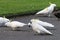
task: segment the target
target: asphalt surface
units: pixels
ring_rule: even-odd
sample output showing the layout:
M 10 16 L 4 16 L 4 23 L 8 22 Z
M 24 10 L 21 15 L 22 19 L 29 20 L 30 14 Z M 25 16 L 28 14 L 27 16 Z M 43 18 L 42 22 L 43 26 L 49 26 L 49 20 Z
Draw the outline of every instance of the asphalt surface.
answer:
M 22 27 L 24 28 L 19 28 L 18 27 L 19 31 L 12 31 L 11 28 L 5 27 L 0 27 L 0 40 L 60 40 L 60 21 L 57 20 L 56 17 L 52 16 L 51 18 L 47 17 L 44 17 L 31 15 L 29 16 L 23 16 L 12 18 L 10 19 L 17 21 L 24 22 L 22 23 L 27 23 L 33 18 L 37 18 L 43 21 L 45 21 L 53 24 L 54 25 L 56 26 L 53 28 L 47 28 L 49 31 L 53 33 L 53 35 L 33 35 L 36 33 L 33 32 L 31 26 L 30 28 L 27 26 Z

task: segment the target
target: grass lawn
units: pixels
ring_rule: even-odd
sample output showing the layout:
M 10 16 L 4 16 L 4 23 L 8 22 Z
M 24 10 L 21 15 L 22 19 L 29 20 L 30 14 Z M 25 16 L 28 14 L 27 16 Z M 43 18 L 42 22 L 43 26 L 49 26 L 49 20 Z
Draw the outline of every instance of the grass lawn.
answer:
M 0 0 L 0 16 L 6 16 L 17 15 L 18 14 L 19 15 L 24 14 L 28 14 L 33 13 L 37 10 L 40 10 L 48 6 L 49 6 L 49 2 L 55 3 L 57 6 L 58 7 L 60 7 L 60 0 Z

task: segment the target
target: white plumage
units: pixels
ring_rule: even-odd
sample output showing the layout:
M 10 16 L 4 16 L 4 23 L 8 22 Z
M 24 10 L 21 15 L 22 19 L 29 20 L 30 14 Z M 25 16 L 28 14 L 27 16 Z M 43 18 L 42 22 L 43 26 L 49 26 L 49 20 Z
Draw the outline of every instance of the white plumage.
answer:
M 13 22 L 8 22 L 4 24 L 8 27 L 11 27 L 13 29 L 11 30 L 16 30 L 16 28 L 21 27 L 25 26 L 23 25 L 28 25 L 26 24 L 21 22 L 15 21 L 11 21 Z
M 0 17 L 0 26 L 4 26 L 4 24 L 10 21 L 9 19 L 2 17 Z
M 50 18 L 50 15 L 53 11 L 55 6 L 57 5 L 55 4 L 50 3 L 50 6 L 36 13 L 37 14 L 41 14 L 48 15 Z
M 42 20 L 37 19 L 33 19 L 31 20 L 35 20 L 35 22 L 42 26 L 47 27 L 54 27 L 54 25 L 50 23 L 41 21 Z
M 53 34 L 51 32 L 46 29 L 41 25 L 38 24 L 38 22 L 37 24 L 35 20 L 31 20 L 32 23 L 30 24 L 29 22 L 28 25 L 31 25 L 33 30 L 34 31 L 38 33 L 38 34 L 42 33 Z

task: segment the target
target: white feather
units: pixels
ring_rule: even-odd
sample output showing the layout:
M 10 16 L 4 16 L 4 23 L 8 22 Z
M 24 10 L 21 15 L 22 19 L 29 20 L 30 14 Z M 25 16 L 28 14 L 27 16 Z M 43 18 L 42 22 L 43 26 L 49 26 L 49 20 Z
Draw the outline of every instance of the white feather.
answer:
M 46 14 L 44 15 L 49 14 L 48 16 L 50 16 L 50 15 L 53 11 L 55 6 L 57 5 L 55 4 L 50 4 L 50 6 L 36 13 L 37 14 Z
M 0 26 L 4 26 L 5 23 L 10 21 L 10 20 L 6 18 L 0 17 Z
M 26 24 L 21 22 L 15 21 L 11 21 L 13 22 L 8 22 L 4 24 L 9 27 L 11 27 L 13 30 L 17 30 L 15 28 L 19 27 L 23 27 L 24 25 L 28 25 Z
M 44 26 L 45 27 L 54 27 L 54 25 L 50 23 L 41 21 L 42 20 L 36 19 L 32 19 L 31 22 L 33 20 L 40 25 Z
M 33 20 L 31 25 L 33 30 L 34 31 L 38 33 L 42 33 L 53 34 L 50 32 L 42 26 L 38 24 L 34 21 Z

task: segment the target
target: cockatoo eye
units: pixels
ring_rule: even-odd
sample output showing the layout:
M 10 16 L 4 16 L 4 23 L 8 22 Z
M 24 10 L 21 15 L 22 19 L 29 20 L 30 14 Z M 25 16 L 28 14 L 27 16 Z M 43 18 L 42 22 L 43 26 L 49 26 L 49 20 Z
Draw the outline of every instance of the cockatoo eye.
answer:
M 32 22 L 30 22 L 29 21 L 28 26 L 31 27 Z

